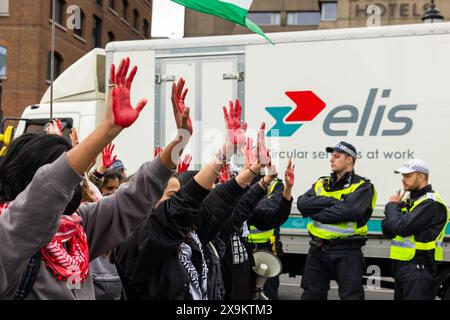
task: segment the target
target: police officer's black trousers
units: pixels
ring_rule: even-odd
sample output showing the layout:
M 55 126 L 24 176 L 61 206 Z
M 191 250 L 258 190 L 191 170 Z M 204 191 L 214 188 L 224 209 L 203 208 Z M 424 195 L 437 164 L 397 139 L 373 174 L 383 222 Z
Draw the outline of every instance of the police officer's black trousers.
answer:
M 394 290 L 394 300 L 435 300 L 435 287 L 436 283 L 433 275 L 433 271 L 430 267 L 413 261 L 409 262 L 404 262 L 394 261 L 394 277 L 395 281 Z
M 364 300 L 364 293 L 362 277 L 365 266 L 364 258 L 360 248 L 344 248 L 336 249 L 325 246 L 321 248 L 311 246 L 307 258 L 304 273 L 302 279 L 301 286 L 304 290 L 302 296 L 302 300 L 326 300 L 328 293 L 330 280 L 335 280 L 338 284 L 338 290 L 341 300 Z

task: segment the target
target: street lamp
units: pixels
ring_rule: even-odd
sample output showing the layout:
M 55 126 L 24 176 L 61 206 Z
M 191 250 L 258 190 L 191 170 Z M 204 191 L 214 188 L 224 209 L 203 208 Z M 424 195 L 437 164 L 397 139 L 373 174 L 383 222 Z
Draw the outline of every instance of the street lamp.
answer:
M 440 12 L 436 7 L 434 0 L 431 0 L 431 2 L 427 10 L 422 17 L 423 24 L 424 23 L 429 23 L 442 22 L 444 21 L 444 17 L 442 16 Z

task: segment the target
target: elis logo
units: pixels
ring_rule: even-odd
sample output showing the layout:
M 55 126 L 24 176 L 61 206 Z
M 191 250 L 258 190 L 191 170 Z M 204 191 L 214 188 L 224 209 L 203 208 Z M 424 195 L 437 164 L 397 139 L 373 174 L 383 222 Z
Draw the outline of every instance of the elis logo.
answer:
M 267 112 L 276 120 L 275 124 L 267 133 L 267 137 L 288 137 L 293 135 L 303 124 L 298 122 L 307 122 L 311 121 L 325 108 L 326 104 L 311 91 L 292 91 L 285 94 L 297 105 L 294 109 L 289 106 L 278 106 L 266 107 Z
M 333 107 L 326 116 L 323 123 L 323 132 L 329 136 L 347 136 L 351 135 L 362 136 L 402 136 L 407 134 L 413 129 L 413 120 L 409 115 L 417 109 L 418 104 L 402 104 L 389 107 L 384 99 L 390 98 L 392 90 L 388 89 L 381 90 L 377 88 L 372 88 L 369 92 L 365 106 L 362 108 L 347 104 Z M 276 120 L 275 124 L 267 134 L 270 137 L 287 137 L 291 136 L 306 122 L 312 121 L 326 106 L 324 102 L 311 91 L 286 92 L 286 94 L 296 104 L 296 108 L 292 110 L 292 107 L 287 106 L 271 107 L 266 107 L 267 112 Z M 380 100 L 378 106 L 376 102 Z

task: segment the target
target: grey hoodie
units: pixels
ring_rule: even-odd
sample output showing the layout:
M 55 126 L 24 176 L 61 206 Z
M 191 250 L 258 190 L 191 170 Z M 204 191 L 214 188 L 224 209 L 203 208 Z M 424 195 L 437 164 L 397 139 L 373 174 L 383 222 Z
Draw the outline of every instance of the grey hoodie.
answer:
M 0 299 L 13 299 L 28 259 L 41 248 L 50 242 L 58 229 L 61 214 L 72 197 L 74 188 L 83 178 L 69 166 L 65 153 L 54 162 L 39 168 L 32 181 L 22 193 L 21 192 L 0 217 Z M 162 164 L 159 157 L 152 161 L 143 164 L 129 182 L 121 185 L 115 194 L 102 198 L 99 202 L 82 204 L 78 210 L 88 239 L 91 261 L 102 254 L 111 250 L 127 239 L 138 224 L 145 218 L 162 195 L 165 187 L 173 172 Z M 90 274 L 84 283 L 79 283 L 79 288 L 70 288 L 65 281 L 60 281 L 48 270 L 43 261 L 32 290 L 27 299 L 95 299 L 93 282 Z

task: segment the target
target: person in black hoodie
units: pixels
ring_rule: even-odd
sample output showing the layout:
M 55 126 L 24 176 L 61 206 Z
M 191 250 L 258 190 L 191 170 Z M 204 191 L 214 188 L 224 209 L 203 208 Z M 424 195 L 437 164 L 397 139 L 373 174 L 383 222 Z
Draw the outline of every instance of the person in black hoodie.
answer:
M 289 160 L 285 175 L 285 186 L 282 180 L 277 178 L 271 183 L 265 196 L 257 205 L 253 211 L 252 216 L 247 220 L 246 225 L 249 230 L 248 236 L 244 238 L 247 248 L 251 248 L 251 252 L 258 250 L 266 250 L 281 258 L 283 254 L 282 245 L 280 238 L 280 226 L 286 222 L 290 215 L 292 204 L 292 190 L 294 183 L 294 173 L 295 165 Z M 264 294 L 271 300 L 278 300 L 279 275 L 278 276 L 267 279 L 264 285 Z
M 254 176 L 252 171 L 258 171 L 261 165 L 257 164 L 243 171 L 235 178 L 226 184 L 220 185 L 210 191 L 222 167 L 231 156 L 245 141 L 245 124 L 240 125 L 241 107 L 237 100 L 234 107 L 230 102 L 230 114 L 224 110 L 228 130 L 226 142 L 216 155 L 214 161 L 205 166 L 190 180 L 175 193 L 167 199 L 163 199 L 144 222 L 136 229 L 130 240 L 123 244 L 116 250 L 114 259 L 121 277 L 127 299 L 189 299 L 202 300 L 207 299 L 207 276 L 208 272 L 203 253 L 202 247 L 212 240 L 231 216 L 237 203 Z
M 255 219 L 255 223 L 264 228 L 268 226 L 270 228 L 278 222 L 282 221 L 277 218 L 283 215 L 279 212 L 290 212 L 292 202 L 292 198 L 290 194 L 290 187 L 286 192 L 286 198 L 282 197 L 274 208 L 269 208 L 262 206 L 260 207 L 258 203 L 266 196 L 270 185 L 277 175 L 275 166 L 271 165 L 270 155 L 261 162 L 269 163 L 268 172 L 265 176 L 257 175 L 253 181 L 252 185 L 239 202 L 232 220 L 224 227 L 220 234 L 220 238 L 226 243 L 226 253 L 222 262 L 225 287 L 225 300 L 233 300 L 252 299 L 254 295 L 256 282 L 252 268 L 254 261 L 251 247 L 247 247 L 241 236 L 244 224 L 248 220 Z M 245 152 L 245 168 L 258 160 L 255 151 L 252 147 L 251 139 L 248 139 Z M 261 127 L 259 134 L 259 139 L 264 141 L 264 127 Z M 293 169 L 289 174 L 293 181 Z

